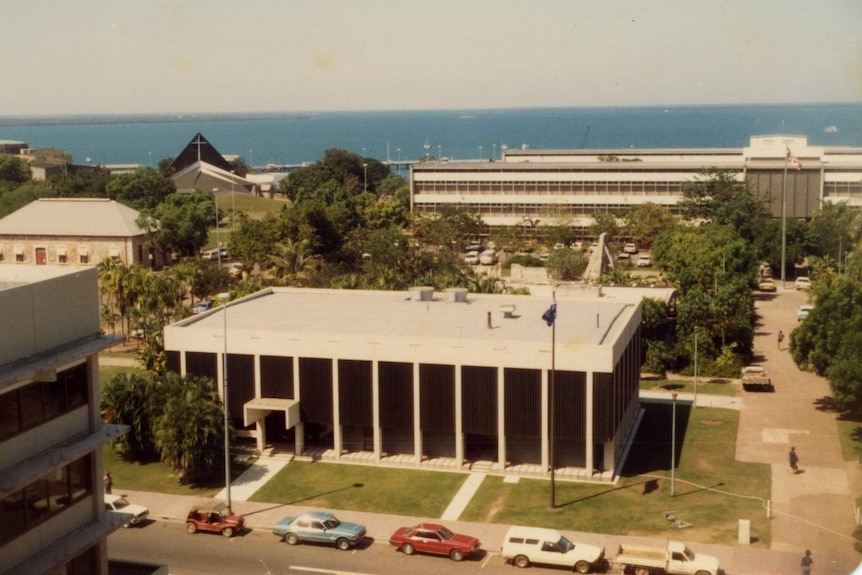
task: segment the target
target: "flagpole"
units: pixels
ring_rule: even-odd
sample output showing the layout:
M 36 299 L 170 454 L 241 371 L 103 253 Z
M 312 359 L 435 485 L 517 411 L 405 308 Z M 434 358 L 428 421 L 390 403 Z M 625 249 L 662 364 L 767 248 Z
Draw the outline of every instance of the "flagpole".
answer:
M 782 222 L 781 231 L 782 235 L 781 242 L 781 286 L 783 291 L 786 287 L 785 282 L 785 270 L 786 266 L 785 262 L 786 258 L 786 188 L 787 174 L 788 158 L 790 153 L 789 146 L 785 153 L 784 165 L 782 183 Z
M 554 416 L 555 408 L 555 342 L 556 320 L 552 324 L 551 369 L 549 383 L 549 449 L 550 475 L 550 503 L 551 509 L 556 509 L 555 496 L 555 462 L 554 439 L 554 424 L 555 420 Z M 553 297 L 555 303 L 555 293 Z

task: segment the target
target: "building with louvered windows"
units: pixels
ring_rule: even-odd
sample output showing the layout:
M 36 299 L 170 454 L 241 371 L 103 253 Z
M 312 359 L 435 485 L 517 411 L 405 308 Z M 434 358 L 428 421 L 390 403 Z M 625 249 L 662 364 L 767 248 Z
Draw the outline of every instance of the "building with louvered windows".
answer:
M 542 317 L 552 302 L 550 287 L 543 296 L 475 295 L 461 289 L 414 288 L 407 292 L 270 288 L 165 327 L 168 368 L 182 374 L 210 377 L 222 390 L 227 379 L 228 406 L 235 428 L 258 448 L 332 461 L 454 469 L 483 469 L 491 473 L 540 476 L 549 474 L 551 452 L 558 477 L 613 481 L 639 412 L 638 386 L 640 362 L 640 298 L 605 297 L 600 285 L 556 292 L 557 316 L 552 327 Z M 548 429 L 553 418 L 553 446 Z

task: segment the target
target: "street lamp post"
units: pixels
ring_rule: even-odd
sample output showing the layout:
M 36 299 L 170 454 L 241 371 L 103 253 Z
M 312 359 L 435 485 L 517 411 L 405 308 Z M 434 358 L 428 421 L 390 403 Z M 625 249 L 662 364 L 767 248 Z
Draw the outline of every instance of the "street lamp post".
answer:
M 496 143 L 492 143 L 492 161 L 496 161 Z
M 479 160 L 481 161 L 483 158 L 483 154 L 482 152 L 483 146 L 479 145 L 481 146 L 478 146 L 479 154 Z
M 226 501 L 228 515 L 232 512 L 231 505 L 231 491 L 229 437 L 228 378 L 227 343 L 227 301 L 230 297 L 228 292 L 218 294 L 218 298 L 222 300 L 223 310 L 223 342 L 222 375 L 223 408 L 224 416 L 224 456 Z M 217 260 L 219 270 L 221 270 L 221 253 L 220 230 L 217 203 L 216 210 Z M 214 187 L 213 192 L 215 201 L 215 194 L 219 189 Z
M 696 408 L 697 406 L 697 396 L 698 374 L 698 329 L 695 325 L 694 354 L 694 367 L 693 400 L 693 407 Z
M 367 192 L 367 163 L 363 163 L 363 167 L 364 185 L 364 192 Z
M 232 208 L 231 231 L 231 238 L 235 230 L 235 193 L 234 189 L 235 179 L 236 170 L 231 170 L 231 196 Z
M 675 496 L 675 455 L 676 433 L 676 407 L 677 393 L 672 393 L 672 435 L 671 442 L 672 446 L 671 459 L 671 497 Z

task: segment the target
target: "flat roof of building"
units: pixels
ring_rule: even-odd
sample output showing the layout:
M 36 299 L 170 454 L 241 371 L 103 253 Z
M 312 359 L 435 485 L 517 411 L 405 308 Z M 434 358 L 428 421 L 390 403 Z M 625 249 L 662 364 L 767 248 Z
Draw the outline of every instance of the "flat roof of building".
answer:
M 462 363 L 472 363 L 462 356 L 470 350 L 476 354 L 475 365 L 486 365 L 492 355 L 499 359 L 496 365 L 526 365 L 548 360 L 536 357 L 536 352 L 550 352 L 552 330 L 542 317 L 553 302 L 548 297 L 461 293 L 467 301 L 456 301 L 456 289 L 433 293 L 433 299 L 422 301 L 415 291 L 405 292 L 284 288 L 270 288 L 229 304 L 225 313 L 221 306 L 165 328 L 165 348 L 218 352 L 224 343 L 225 326 L 231 353 L 248 353 L 292 355 L 306 353 L 315 347 L 327 349 L 328 357 L 374 357 L 387 360 L 388 355 L 435 354 L 442 360 L 460 355 Z M 605 350 L 599 362 L 608 367 L 608 361 L 621 353 L 628 339 L 621 336 L 634 330 L 640 319 L 639 300 L 588 298 L 557 299 L 556 348 L 560 354 L 568 351 L 566 363 L 589 360 L 598 348 Z M 286 340 L 292 349 L 285 350 Z

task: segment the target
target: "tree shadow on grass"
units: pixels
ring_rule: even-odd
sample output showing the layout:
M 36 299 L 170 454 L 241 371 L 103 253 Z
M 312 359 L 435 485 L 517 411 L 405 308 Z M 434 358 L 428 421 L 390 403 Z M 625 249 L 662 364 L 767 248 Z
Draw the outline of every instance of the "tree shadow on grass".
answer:
M 309 496 L 273 506 L 268 508 L 252 512 L 246 514 L 246 516 L 265 512 L 287 506 L 300 504 L 321 497 L 356 488 L 364 488 L 364 483 L 355 483 L 351 485 L 339 488 L 328 491 L 315 494 Z

